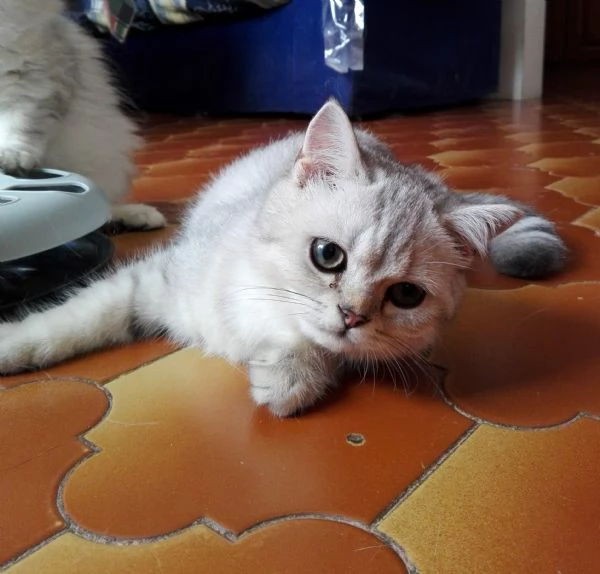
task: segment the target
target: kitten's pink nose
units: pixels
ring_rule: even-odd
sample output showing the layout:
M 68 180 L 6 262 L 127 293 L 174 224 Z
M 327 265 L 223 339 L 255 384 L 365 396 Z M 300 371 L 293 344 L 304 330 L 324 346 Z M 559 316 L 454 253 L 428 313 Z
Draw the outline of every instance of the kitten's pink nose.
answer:
M 344 308 L 340 307 L 340 311 L 342 312 L 344 319 L 344 323 L 347 329 L 351 329 L 362 325 L 368 322 L 368 318 L 363 315 L 357 314 L 349 308 Z

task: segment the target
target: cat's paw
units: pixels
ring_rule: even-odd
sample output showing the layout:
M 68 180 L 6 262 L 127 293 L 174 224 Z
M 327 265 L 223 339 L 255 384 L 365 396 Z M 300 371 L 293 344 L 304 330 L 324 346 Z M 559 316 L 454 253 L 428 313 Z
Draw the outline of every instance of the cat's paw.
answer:
M 260 406 L 265 406 L 270 410 L 273 415 L 282 418 L 290 417 L 311 406 L 316 401 L 316 396 L 313 400 L 307 401 L 296 393 L 290 392 L 285 394 L 275 390 L 271 387 L 261 386 L 257 384 L 250 384 L 250 393 L 255 403 Z
M 26 147 L 18 147 L 0 148 L 0 170 L 9 173 L 19 173 L 28 171 L 38 166 L 41 160 L 40 154 L 34 148 Z
M 254 362 L 249 365 L 250 389 L 251 396 L 257 405 L 266 406 L 276 417 L 288 417 L 296 414 L 312 406 L 321 398 L 325 391 L 333 382 L 327 373 L 311 370 L 310 366 L 298 364 L 292 360 L 277 364 L 267 365 Z
M 112 205 L 112 218 L 110 223 L 111 227 L 114 227 L 127 230 L 150 230 L 164 227 L 167 223 L 165 217 L 154 207 L 142 204 L 125 204 L 121 205 Z
M 11 375 L 27 371 L 36 369 L 42 366 L 44 347 L 36 343 L 35 339 L 15 337 L 13 335 L 16 328 L 13 324 L 0 324 L 0 376 L 5 375 Z

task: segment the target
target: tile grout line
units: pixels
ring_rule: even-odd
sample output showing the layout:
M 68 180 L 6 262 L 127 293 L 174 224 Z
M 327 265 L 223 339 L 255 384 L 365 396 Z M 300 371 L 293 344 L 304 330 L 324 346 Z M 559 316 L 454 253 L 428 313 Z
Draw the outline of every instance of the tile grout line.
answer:
M 468 429 L 453 443 L 416 479 L 377 514 L 371 523 L 371 528 L 377 529 L 386 516 L 395 508 L 403 502 L 416 490 L 425 483 L 428 478 L 436 471 L 472 436 L 481 425 L 475 421 L 474 424 Z

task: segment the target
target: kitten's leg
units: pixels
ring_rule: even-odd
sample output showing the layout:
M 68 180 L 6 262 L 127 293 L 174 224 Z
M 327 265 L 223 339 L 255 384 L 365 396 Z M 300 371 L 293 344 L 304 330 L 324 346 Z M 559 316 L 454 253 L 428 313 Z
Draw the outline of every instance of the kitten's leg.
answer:
M 167 223 L 166 218 L 157 209 L 152 206 L 143 204 L 116 204 L 111 207 L 111 211 L 112 215 L 110 225 L 130 230 L 150 230 L 165 227 Z
M 327 389 L 335 384 L 339 361 L 336 357 L 314 349 L 298 353 L 290 354 L 275 362 L 265 359 L 259 359 L 250 361 L 248 370 L 251 394 L 255 402 L 260 405 L 266 405 L 275 416 L 285 417 L 311 406 L 324 395 Z
M 57 103 L 54 107 L 52 101 L 37 101 L 29 95 L 21 100 L 5 107 L 0 110 L 0 170 L 10 172 L 27 171 L 39 165 L 44 157 L 49 139 L 62 114 Z
M 163 315 L 168 287 L 164 272 L 165 256 L 162 252 L 153 257 L 122 268 L 112 275 L 78 291 L 64 303 L 41 312 L 31 314 L 21 321 L 0 324 L 0 374 L 8 374 L 45 367 L 74 356 L 104 347 L 126 343 L 144 336 L 150 336 L 165 328 Z

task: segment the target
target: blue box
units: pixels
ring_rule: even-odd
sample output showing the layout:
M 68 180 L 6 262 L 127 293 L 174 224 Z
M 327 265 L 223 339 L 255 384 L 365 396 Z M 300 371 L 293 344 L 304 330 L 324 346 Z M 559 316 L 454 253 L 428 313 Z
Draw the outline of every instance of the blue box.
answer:
M 149 111 L 179 113 L 211 113 L 215 114 L 276 112 L 313 113 L 330 96 L 335 96 L 352 116 L 443 105 L 481 98 L 495 91 L 498 77 L 501 11 L 501 0 L 365 0 L 365 46 L 363 71 L 341 74 L 325 66 L 322 24 L 322 0 L 292 0 L 289 4 L 256 17 L 219 23 L 163 27 L 151 32 L 132 32 L 123 46 L 111 39 L 105 40 L 109 54 L 123 74 L 125 84 L 137 105 Z

